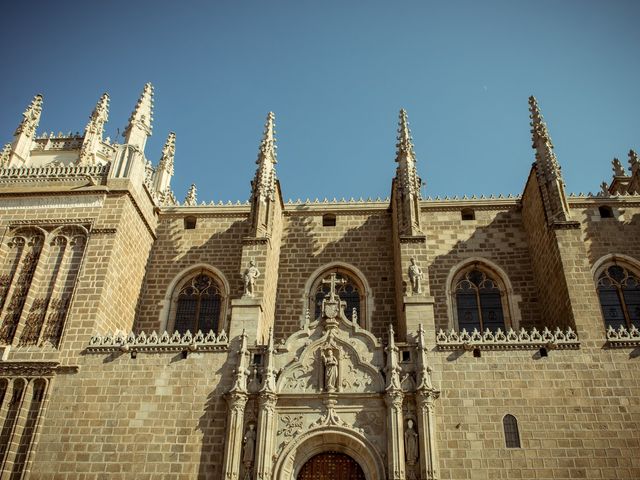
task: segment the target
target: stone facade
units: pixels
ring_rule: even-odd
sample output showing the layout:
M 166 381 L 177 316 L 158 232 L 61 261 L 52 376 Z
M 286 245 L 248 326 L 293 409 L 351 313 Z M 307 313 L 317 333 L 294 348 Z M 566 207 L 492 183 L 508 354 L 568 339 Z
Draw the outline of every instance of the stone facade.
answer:
M 144 147 L 152 128 L 153 87 L 147 84 L 130 118 L 122 145 L 102 137 L 110 100 L 106 93 L 98 101 L 83 134 L 36 135 L 44 98 L 36 96 L 0 157 L 0 479 L 295 479 L 303 466 L 329 451 L 348 455 L 368 480 L 640 478 L 640 331 L 640 288 L 633 283 L 640 277 L 640 170 L 636 153 L 629 153 L 629 173 L 614 159 L 614 180 L 597 195 L 567 195 L 551 140 L 535 98 L 529 99 L 535 160 L 521 197 L 424 198 L 406 112 L 400 111 L 395 175 L 389 200 L 283 202 L 277 178 L 273 113 L 268 114 L 249 200 L 246 204 L 198 204 L 195 184 L 181 205 L 171 190 L 177 136 L 170 132 L 157 166 L 145 158 Z M 603 275 L 624 275 L 615 289 Z

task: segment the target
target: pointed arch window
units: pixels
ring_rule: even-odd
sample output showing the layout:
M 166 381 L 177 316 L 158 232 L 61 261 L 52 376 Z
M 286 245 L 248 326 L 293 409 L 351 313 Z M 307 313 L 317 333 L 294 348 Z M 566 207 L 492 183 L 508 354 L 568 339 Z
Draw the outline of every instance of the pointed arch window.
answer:
M 597 290 L 606 328 L 610 326 L 616 329 L 622 326 L 626 328 L 636 327 L 640 329 L 640 276 L 620 265 L 614 264 L 606 267 L 599 275 L 597 281 Z
M 462 270 L 455 278 L 452 290 L 458 330 L 465 329 L 470 332 L 476 329 L 481 332 L 486 330 L 495 331 L 499 328 L 505 330 L 508 326 L 508 309 L 505 289 L 503 284 L 493 272 L 479 264 L 475 264 Z
M 220 328 L 221 316 L 224 303 L 224 289 L 216 277 L 205 271 L 199 271 L 198 273 L 189 277 L 178 285 L 174 295 L 173 331 L 184 333 L 188 330 L 192 333 L 200 331 L 207 333 L 210 329 L 217 333 Z

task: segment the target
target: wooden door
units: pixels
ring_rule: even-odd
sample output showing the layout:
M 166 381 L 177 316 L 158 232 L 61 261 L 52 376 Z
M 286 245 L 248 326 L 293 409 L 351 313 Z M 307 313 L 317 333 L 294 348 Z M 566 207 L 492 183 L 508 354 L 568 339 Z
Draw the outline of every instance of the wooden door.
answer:
M 326 452 L 312 457 L 302 468 L 296 480 L 366 480 L 365 476 L 361 468 L 357 462 L 347 455 L 337 452 Z

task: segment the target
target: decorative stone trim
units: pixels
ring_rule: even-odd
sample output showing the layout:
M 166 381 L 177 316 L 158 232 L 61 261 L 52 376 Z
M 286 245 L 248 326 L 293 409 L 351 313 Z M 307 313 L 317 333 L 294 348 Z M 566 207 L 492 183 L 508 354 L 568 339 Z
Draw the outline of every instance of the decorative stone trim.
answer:
M 0 376 L 25 377 L 35 377 L 52 376 L 59 366 L 58 362 L 19 361 L 18 361 L 0 361 Z
M 422 235 L 418 235 L 414 236 L 400 236 L 400 243 L 403 244 L 421 244 L 426 243 L 426 236 Z
M 477 348 L 484 350 L 501 350 L 534 349 L 545 347 L 551 349 L 578 349 L 580 345 L 577 334 L 569 327 L 564 333 L 559 327 L 553 332 L 545 327 L 541 332 L 534 328 L 528 333 L 524 328 L 517 332 L 511 329 L 505 332 L 499 329 L 494 333 L 487 329 L 483 334 L 476 329 L 470 333 L 463 329 L 460 333 L 453 330 L 446 332 L 440 329 L 436 336 L 437 350 L 453 350 L 464 349 L 469 350 Z
M 81 218 L 77 219 L 69 218 L 64 219 L 39 219 L 17 220 L 11 221 L 8 227 L 12 227 L 28 225 L 36 225 L 46 229 L 49 227 L 53 227 L 57 228 L 61 225 L 82 225 L 86 227 L 92 225 L 95 219 L 90 218 Z
M 617 329 L 615 329 L 611 326 L 608 327 L 606 334 L 607 340 L 607 344 L 609 347 L 620 348 L 640 346 L 640 331 L 637 327 L 633 326 L 629 329 L 622 325 Z
M 27 183 L 38 182 L 44 180 L 52 180 L 85 179 L 87 178 L 105 180 L 108 173 L 110 165 L 105 163 L 105 165 L 83 166 L 56 166 L 34 167 L 6 168 L 0 169 L 0 182 L 18 183 Z
M 117 233 L 117 229 L 115 228 L 95 228 L 90 231 L 91 236 L 92 235 L 101 235 L 101 234 L 105 235 L 109 235 Z
M 188 351 L 194 352 L 198 351 L 205 352 L 227 350 L 229 341 L 224 329 L 218 336 L 211 329 L 206 335 L 200 330 L 194 335 L 188 330 L 183 334 L 176 332 L 169 334 L 166 330 L 159 336 L 155 331 L 148 335 L 142 332 L 136 336 L 133 332 L 126 335 L 120 332 L 113 335 L 108 334 L 104 336 L 97 334 L 92 337 L 87 348 L 87 353 L 108 353 L 120 351 L 124 352 L 133 351 L 152 353 Z

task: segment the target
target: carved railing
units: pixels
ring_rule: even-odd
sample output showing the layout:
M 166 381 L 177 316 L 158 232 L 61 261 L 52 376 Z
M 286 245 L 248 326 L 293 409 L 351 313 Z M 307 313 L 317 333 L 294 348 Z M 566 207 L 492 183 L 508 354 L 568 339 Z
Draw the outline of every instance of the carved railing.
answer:
M 178 332 L 171 334 L 165 331 L 160 336 L 155 332 L 148 335 L 143 332 L 137 335 L 133 333 L 126 334 L 120 333 L 104 336 L 97 334 L 92 337 L 86 350 L 89 353 L 107 353 L 120 351 L 125 352 L 131 351 L 142 352 L 172 352 L 176 351 L 203 352 L 226 350 L 229 342 L 228 337 L 224 330 L 217 335 L 211 330 L 206 334 L 199 330 L 195 335 L 187 330 L 183 335 Z
M 640 346 L 640 330 L 634 325 L 629 329 L 622 325 L 617 329 L 615 329 L 611 326 L 608 327 L 606 334 L 607 342 L 608 346 L 615 347 Z
M 77 178 L 90 178 L 101 181 L 105 179 L 109 171 L 110 164 L 103 165 L 83 166 L 50 166 L 38 167 L 0 168 L 0 182 L 35 182 L 45 180 L 61 180 Z
M 577 334 L 569 327 L 565 332 L 558 328 L 554 332 L 545 327 L 541 332 L 534 328 L 530 331 L 523 329 L 517 331 L 510 329 L 504 332 L 500 329 L 494 332 L 488 329 L 482 333 L 475 329 L 468 333 L 465 328 L 460 332 L 453 330 L 446 332 L 440 329 L 436 336 L 436 342 L 438 350 L 452 350 L 465 349 L 470 350 L 478 348 L 482 350 L 505 350 L 546 348 L 551 349 L 578 349 L 580 345 Z

